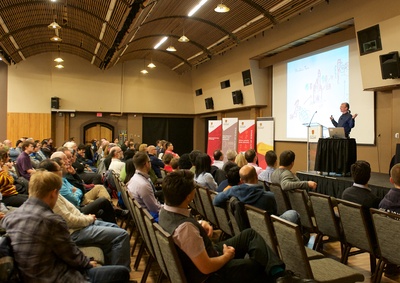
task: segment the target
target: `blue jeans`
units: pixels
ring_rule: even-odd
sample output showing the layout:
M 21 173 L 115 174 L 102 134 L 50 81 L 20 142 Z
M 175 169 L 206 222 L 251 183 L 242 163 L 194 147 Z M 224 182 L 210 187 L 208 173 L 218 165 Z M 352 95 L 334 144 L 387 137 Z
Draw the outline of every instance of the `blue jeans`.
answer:
M 279 217 L 292 223 L 299 224 L 300 222 L 300 217 L 298 213 L 294 210 L 288 210 L 279 216 Z
M 88 270 L 87 274 L 90 280 L 90 282 L 95 283 L 125 283 L 129 282 L 130 275 L 129 273 L 129 269 L 123 266 L 114 266 L 110 265 L 112 266 L 105 266 L 92 268 Z
M 102 249 L 105 257 L 105 265 L 121 265 L 128 268 L 130 271 L 130 251 L 129 234 L 125 230 L 120 228 L 115 224 L 97 220 L 94 223 L 80 230 L 73 232 L 71 235 L 72 240 L 79 246 L 95 246 Z

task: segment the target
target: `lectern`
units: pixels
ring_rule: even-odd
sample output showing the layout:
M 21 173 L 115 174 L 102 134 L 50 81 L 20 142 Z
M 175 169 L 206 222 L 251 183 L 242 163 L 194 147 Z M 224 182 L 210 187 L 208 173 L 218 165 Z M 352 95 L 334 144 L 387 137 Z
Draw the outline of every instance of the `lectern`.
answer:
M 307 127 L 307 171 L 311 171 L 311 168 L 314 168 L 317 149 L 318 140 L 323 137 L 323 127 L 321 124 L 317 123 L 305 123 L 307 124 L 302 124 Z

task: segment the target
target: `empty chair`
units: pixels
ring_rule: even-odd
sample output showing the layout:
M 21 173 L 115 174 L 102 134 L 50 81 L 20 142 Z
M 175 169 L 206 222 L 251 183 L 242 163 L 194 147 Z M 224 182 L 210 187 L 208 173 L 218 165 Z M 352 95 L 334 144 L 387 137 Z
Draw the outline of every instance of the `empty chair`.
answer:
M 163 275 L 167 276 L 168 278 L 168 274 L 166 266 L 160 249 L 158 243 L 155 232 L 153 224 L 155 221 L 152 215 L 145 209 L 141 210 L 143 211 L 144 220 L 147 230 L 151 240 L 154 251 L 154 254 L 157 261 L 161 269 L 161 272 L 158 279 L 158 282 L 162 282 Z
M 212 202 L 210 194 L 208 189 L 205 188 L 200 186 L 197 186 L 197 192 L 200 198 L 203 205 L 203 208 L 207 217 L 207 220 L 213 224 L 214 226 L 219 227 L 218 221 L 215 213 L 214 206 Z
M 269 190 L 274 193 L 275 198 L 277 205 L 277 213 L 280 215 L 284 213 L 286 211 L 290 209 L 291 209 L 290 203 L 286 194 L 287 193 L 283 191 L 280 185 L 280 184 L 273 183 L 269 185 Z
M 219 226 L 221 230 L 225 235 L 232 236 L 233 234 L 232 228 L 227 210 L 221 207 L 215 206 L 214 207 L 215 215 L 216 215 Z M 217 193 L 218 192 L 213 191 L 209 191 L 211 199 L 212 202 L 215 197 Z M 223 236 L 221 233 L 221 238 L 222 240 Z
M 389 263 L 400 265 L 400 253 L 399 249 L 400 247 L 399 243 L 400 227 L 399 215 L 371 208 L 372 219 L 375 228 L 378 245 L 379 249 L 379 253 L 380 257 L 378 262 L 377 269 L 375 273 L 374 282 L 379 283 L 381 279 L 384 268 Z
M 320 240 L 315 244 L 317 250 L 323 249 L 323 236 L 328 236 L 330 241 L 332 240 L 336 240 L 340 241 L 341 245 L 341 252 L 343 255 L 343 235 L 340 226 L 340 219 L 336 214 L 334 209 L 334 205 L 330 196 L 317 193 L 313 192 L 308 193 L 312 205 L 315 219 L 318 229 L 319 237 L 316 237 Z
M 370 265 L 372 275 L 375 271 L 376 265 L 376 257 L 375 250 L 377 246 L 375 233 L 371 222 L 371 218 L 368 210 L 364 209 L 360 204 L 338 199 L 338 209 L 343 230 L 345 243 L 344 242 L 345 247 L 342 258 L 342 263 L 346 263 L 350 254 L 357 254 L 361 252 L 368 252 L 370 255 Z M 360 249 L 354 253 L 349 253 L 353 247 Z
M 267 212 L 256 207 L 249 205 L 245 205 L 246 210 L 251 228 L 258 232 L 264 239 L 266 243 L 275 253 L 275 254 L 279 254 L 278 245 L 275 233 L 270 216 Z M 323 258 L 324 255 L 314 250 L 310 249 L 306 247 L 305 250 L 306 250 L 307 258 L 310 259 Z
M 343 283 L 360 282 L 364 281 L 364 276 L 351 268 L 341 263 L 329 258 L 324 258 L 308 260 L 299 225 L 295 224 L 282 219 L 273 215 L 271 217 L 279 245 L 280 253 L 287 269 L 291 270 L 302 278 L 307 278 L 316 280 L 318 282 Z
M 306 191 L 301 189 L 297 189 L 286 192 L 291 205 L 292 209 L 298 212 L 300 216 L 301 224 L 304 227 L 311 233 L 317 233 L 313 248 L 315 249 L 321 235 L 318 232 L 313 213 L 312 208 L 309 203 L 309 199 L 308 195 Z
M 171 235 L 162 228 L 158 223 L 154 223 L 155 232 L 159 247 L 161 251 L 168 274 L 170 281 L 176 283 L 186 283 L 187 281 L 183 269 L 181 262 Z
M 207 216 L 201 199 L 199 194 L 198 187 L 199 186 L 195 186 L 196 193 L 195 194 L 193 202 L 195 203 L 195 206 L 197 211 L 200 215 L 202 217 L 206 219 L 207 219 Z

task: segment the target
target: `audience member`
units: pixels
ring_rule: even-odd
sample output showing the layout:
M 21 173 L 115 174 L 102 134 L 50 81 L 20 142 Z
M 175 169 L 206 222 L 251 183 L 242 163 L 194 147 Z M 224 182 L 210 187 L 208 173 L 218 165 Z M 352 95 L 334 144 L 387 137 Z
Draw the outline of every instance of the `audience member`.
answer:
M 2 196 L 2 201 L 6 206 L 19 207 L 28 199 L 28 195 L 23 194 L 19 194 L 14 183 L 14 179 L 9 173 L 9 165 L 8 167 L 9 156 L 7 150 L 3 148 L 4 149 L 0 149 L 0 192 Z
M 254 149 L 250 149 L 246 151 L 244 155 L 247 162 L 247 163 L 255 168 L 257 175 L 258 175 L 264 170 L 256 164 L 258 159 L 256 151 Z
M 128 183 L 131 178 L 132 178 L 135 173 L 136 169 L 133 160 L 133 158 L 132 158 L 127 161 L 126 160 L 125 166 L 121 173 L 120 178 L 120 180 L 126 184 Z
M 225 162 L 224 166 L 222 169 L 225 171 L 224 167 L 227 165 L 228 164 L 232 164 L 233 162 L 236 166 L 237 164 L 236 165 L 235 161 L 237 155 L 237 152 L 234 150 L 231 149 L 227 150 L 226 154 L 227 162 Z
M 192 150 L 190 154 L 189 155 L 190 160 L 192 164 L 192 168 L 191 166 L 190 170 L 194 175 L 195 173 L 195 162 L 198 155 L 202 153 L 200 150 Z
M 136 200 L 141 206 L 149 211 L 156 220 L 158 220 L 158 215 L 161 205 L 157 200 L 155 196 L 155 189 L 153 184 L 150 179 L 149 172 L 151 168 L 151 165 L 149 157 L 146 152 L 137 152 L 133 158 L 133 162 L 136 169 L 135 173 L 132 178 L 128 181 L 127 186 L 128 192 L 131 198 Z
M 258 233 L 251 229 L 246 229 L 236 236 L 214 245 L 209 238 L 213 233 L 212 227 L 205 221 L 198 222 L 189 215 L 188 205 L 194 198 L 195 192 L 194 188 L 193 175 L 190 171 L 178 171 L 170 174 L 163 180 L 163 190 L 165 195 L 166 205 L 160 210 L 160 225 L 171 235 L 177 247 L 179 256 L 188 282 L 228 282 L 232 283 L 241 282 L 275 282 L 276 278 L 285 275 L 284 264 L 273 252 Z M 289 283 L 290 276 L 286 277 Z
M 277 204 L 273 193 L 269 191 L 265 191 L 264 187 L 258 183 L 258 179 L 256 171 L 254 167 L 250 165 L 245 165 L 239 171 L 241 183 L 240 185 L 234 186 L 229 189 L 218 194 L 213 200 L 213 204 L 217 206 L 224 206 L 229 199 L 234 196 L 240 201 L 245 204 L 249 204 L 266 211 L 271 215 L 277 215 Z M 299 216 L 297 212 L 293 210 L 288 210 L 279 217 L 294 223 L 297 223 L 299 219 Z
M 116 146 L 110 149 L 111 161 L 108 170 L 113 170 L 115 173 L 120 174 L 122 169 L 125 165 L 126 164 L 122 161 L 120 160 L 123 158 L 123 154 L 122 149 L 118 146 Z
M 400 214 L 400 163 L 394 165 L 391 169 L 390 174 L 390 181 L 393 185 L 395 187 L 390 189 L 390 190 L 381 201 L 379 205 L 379 208 L 385 209 L 385 210 L 399 214 Z
M 165 153 L 163 156 L 162 160 L 164 164 L 164 169 L 166 173 L 169 173 L 173 171 L 171 164 L 170 164 L 173 158 L 174 158 L 172 154 L 170 153 Z
M 227 186 L 222 190 L 225 191 L 229 189 L 234 186 L 241 184 L 240 171 L 240 166 L 239 168 L 236 164 L 234 167 L 230 168 L 227 174 Z
M 211 190 L 216 191 L 216 190 L 218 186 L 211 173 L 211 159 L 207 154 L 203 153 L 202 153 L 197 156 L 195 163 L 196 168 L 195 175 L 195 181 L 200 185 L 206 188 Z
M 92 261 L 83 254 L 72 240 L 64 219 L 52 211 L 57 201 L 62 182 L 61 178 L 52 173 L 44 171 L 40 171 L 33 174 L 29 185 L 30 189 L 30 198 L 20 207 L 14 211 L 7 214 L 3 221 L 3 225 L 11 239 L 14 256 L 23 282 L 87 282 L 86 275 L 90 278 L 90 282 L 129 282 L 129 269 L 124 266 L 108 266 L 96 267 L 97 263 Z
M 277 165 L 277 157 L 276 153 L 272 150 L 270 150 L 265 153 L 265 159 L 267 164 L 267 168 L 263 172 L 262 171 L 258 177 L 259 180 L 269 183 L 271 183 L 271 176 L 275 169 Z
M 224 165 L 223 170 L 225 174 L 226 178 L 225 180 L 224 180 L 218 185 L 217 192 L 222 192 L 229 184 L 229 180 L 228 174 L 231 168 L 236 167 L 238 167 L 236 163 L 232 162 L 228 162 Z M 238 183 L 234 184 L 237 185 Z M 240 170 L 240 167 L 239 168 Z
M 24 141 L 21 148 L 22 150 L 21 154 L 18 157 L 16 161 L 17 170 L 21 176 L 28 180 L 30 180 L 31 175 L 35 172 L 35 170 L 32 165 L 31 160 L 29 156 L 33 151 L 34 149 L 34 143 L 30 141 Z
M 173 171 L 179 170 L 179 160 L 180 158 L 175 157 L 171 160 L 170 164 Z
M 192 164 L 190 160 L 190 155 L 187 153 L 185 153 L 181 156 L 180 157 L 178 163 L 179 169 L 184 170 L 190 170 L 192 166 Z
M 222 169 L 224 165 L 224 160 L 223 162 L 224 156 L 222 151 L 218 149 L 219 150 L 215 150 L 213 154 L 214 161 L 212 165 L 212 166 L 216 166 L 218 168 L 222 170 Z
M 301 181 L 294 173 L 290 172 L 294 165 L 295 158 L 295 154 L 292 150 L 287 150 L 280 153 L 279 168 L 275 169 L 271 176 L 271 183 L 279 184 L 283 190 L 304 189 L 308 190 L 309 189 L 315 190 L 317 187 L 317 183 L 313 181 Z
M 368 182 L 370 178 L 371 174 L 371 170 L 370 165 L 367 161 L 359 160 L 352 164 L 350 168 L 354 183 L 351 187 L 345 189 L 342 195 L 342 199 L 360 204 L 367 209 L 372 208 L 379 208 L 380 199 L 372 193 L 370 188 L 368 188 Z
M 165 146 L 166 149 L 164 154 L 168 154 L 169 153 L 173 155 L 173 157 L 179 157 L 179 155 L 177 153 L 173 152 L 174 148 L 173 144 L 171 142 L 167 142 Z
M 157 150 L 155 146 L 151 145 L 147 147 L 147 151 L 150 159 L 152 168 L 157 177 L 158 178 L 162 178 L 161 170 L 163 169 L 165 165 L 157 156 Z
M 244 155 L 243 153 L 239 153 L 236 157 L 235 159 L 235 163 L 240 167 L 244 167 L 243 166 L 248 164 L 247 160 L 246 160 Z

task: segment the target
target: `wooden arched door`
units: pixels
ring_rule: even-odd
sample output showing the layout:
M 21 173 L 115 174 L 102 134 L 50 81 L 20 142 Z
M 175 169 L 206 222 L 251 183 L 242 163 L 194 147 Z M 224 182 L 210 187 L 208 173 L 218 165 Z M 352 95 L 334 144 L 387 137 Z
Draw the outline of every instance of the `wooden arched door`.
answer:
M 101 140 L 99 139 L 104 138 L 108 140 L 108 141 L 112 141 L 113 140 L 114 132 L 114 127 L 108 124 L 104 123 L 93 123 L 86 125 L 84 128 L 84 137 L 85 143 L 88 142 L 92 141 L 94 139 Z

